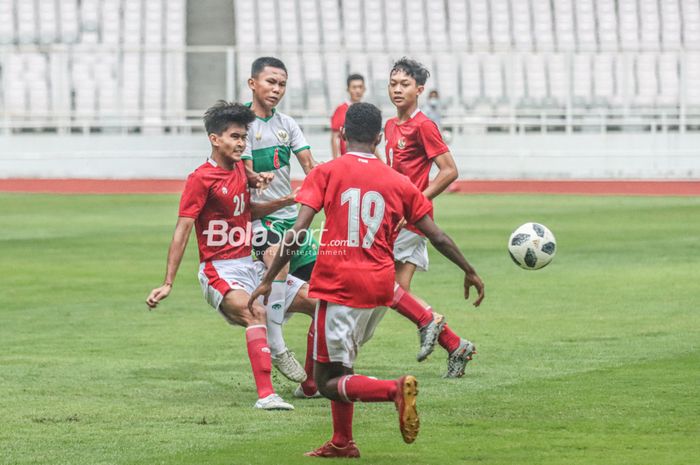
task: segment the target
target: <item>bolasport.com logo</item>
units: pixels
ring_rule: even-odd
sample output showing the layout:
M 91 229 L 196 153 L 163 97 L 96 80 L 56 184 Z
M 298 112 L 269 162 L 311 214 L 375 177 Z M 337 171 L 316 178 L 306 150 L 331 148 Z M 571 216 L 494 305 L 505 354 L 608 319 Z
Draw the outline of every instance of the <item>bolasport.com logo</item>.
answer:
M 291 229 L 283 233 L 278 230 L 283 227 L 283 222 L 274 220 L 267 223 L 265 228 L 253 229 L 252 223 L 247 223 L 245 227 L 238 226 L 230 227 L 226 220 L 210 220 L 207 229 L 201 233 L 206 237 L 206 247 L 220 247 L 228 245 L 232 247 L 250 246 L 255 247 L 262 247 L 267 244 L 281 244 L 285 247 L 295 244 L 299 246 L 299 254 L 316 254 L 321 252 L 317 248 L 317 244 L 328 246 L 332 248 L 345 247 L 351 244 L 345 239 L 340 240 L 336 239 L 323 243 L 323 237 L 326 230 L 324 221 L 319 228 L 310 228 L 305 231 L 297 232 Z M 327 253 L 337 254 L 339 251 L 328 251 Z

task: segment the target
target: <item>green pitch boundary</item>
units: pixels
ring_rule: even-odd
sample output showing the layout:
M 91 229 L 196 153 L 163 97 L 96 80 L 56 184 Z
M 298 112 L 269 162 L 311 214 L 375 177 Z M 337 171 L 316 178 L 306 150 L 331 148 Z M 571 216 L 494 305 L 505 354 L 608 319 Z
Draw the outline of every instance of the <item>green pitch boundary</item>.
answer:
M 457 180 L 450 187 L 448 191 L 458 193 L 485 194 L 508 194 L 527 193 L 550 194 L 603 195 L 693 196 L 700 196 L 700 181 L 634 180 Z M 167 194 L 181 193 L 185 180 L 153 179 L 112 180 L 106 179 L 14 179 L 0 179 L 0 192 L 46 193 L 69 194 Z M 295 187 L 302 184 L 300 180 L 291 181 Z

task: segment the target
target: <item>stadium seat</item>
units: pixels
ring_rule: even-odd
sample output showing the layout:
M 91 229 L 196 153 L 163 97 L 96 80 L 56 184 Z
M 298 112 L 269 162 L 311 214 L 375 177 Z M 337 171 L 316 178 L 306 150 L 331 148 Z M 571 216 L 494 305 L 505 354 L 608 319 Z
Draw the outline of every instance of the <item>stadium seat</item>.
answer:
M 384 0 L 384 18 L 391 18 L 390 20 L 386 20 L 384 25 L 385 29 L 386 44 L 389 50 L 404 50 L 406 46 L 406 32 L 404 26 L 406 12 L 402 0 Z
M 635 63 L 636 91 L 632 103 L 633 105 L 647 108 L 653 106 L 656 102 L 658 91 L 657 65 L 656 61 L 657 55 L 652 53 L 641 53 L 636 56 Z
M 600 50 L 608 52 L 617 51 L 619 47 L 618 35 L 617 31 L 618 29 L 617 12 L 615 0 L 597 0 L 597 15 L 598 35 Z
M 362 4 L 360 0 L 349 0 L 342 3 L 343 23 L 343 36 L 345 44 L 348 49 L 353 51 L 360 50 L 365 46 L 365 40 L 367 40 L 366 45 L 368 50 L 375 49 L 383 49 L 382 42 L 372 44 L 363 33 L 362 14 Z M 381 34 L 381 25 L 374 21 L 372 26 L 378 28 Z M 377 13 L 372 11 L 372 16 L 376 17 Z M 378 9 L 379 5 L 374 4 L 373 7 Z M 365 8 L 370 6 L 365 2 Z M 380 13 L 379 18 L 382 17 Z
M 300 21 L 300 25 L 303 25 L 301 33 L 302 44 L 305 49 L 312 49 L 318 46 L 321 42 L 321 34 L 320 36 L 321 26 L 319 23 L 319 15 L 317 9 L 315 0 L 299 0 Z M 262 12 L 266 10 L 258 10 Z
M 305 87 L 304 90 L 307 97 L 307 108 L 311 113 L 324 115 L 330 113 L 325 90 L 326 82 L 323 63 L 324 58 L 319 52 L 307 52 L 302 55 Z
M 510 6 L 508 0 L 491 0 L 491 15 L 493 50 L 497 52 L 502 51 L 508 51 L 512 49 L 511 29 Z
M 472 0 L 469 4 L 469 29 L 471 36 L 471 48 L 473 52 L 487 52 L 491 50 L 491 43 L 489 35 L 489 30 L 490 24 L 488 2 L 485 0 Z
M 638 50 L 640 41 L 638 23 L 638 17 L 637 0 L 618 0 L 619 23 L 620 39 L 620 46 L 622 50 L 627 51 Z
M 404 9 L 406 17 L 406 30 L 405 32 L 409 49 L 413 52 L 414 51 L 422 52 L 428 49 L 428 41 L 426 33 L 426 18 L 423 0 L 405 0 L 405 4 Z
M 460 58 L 461 95 L 462 99 L 462 104 L 471 109 L 482 97 L 481 74 L 481 66 L 478 55 L 472 54 L 463 54 Z
M 575 51 L 576 47 L 572 0 L 553 0 L 554 12 L 554 18 L 556 34 L 557 49 L 562 52 Z
M 337 0 L 320 0 L 321 23 L 323 28 L 323 42 L 326 47 L 331 48 L 340 46 L 342 39 L 342 30 L 340 22 L 340 15 Z
M 595 18 L 593 0 L 577 0 L 574 2 L 575 6 L 576 32 L 578 46 L 576 51 L 593 52 L 597 50 L 597 42 L 596 35 Z
M 431 49 L 437 52 L 441 52 L 449 49 L 450 42 L 449 42 L 447 21 L 446 19 L 447 13 L 445 10 L 445 2 L 430 2 L 426 4 L 427 15 L 428 37 Z
M 587 106 L 591 104 L 592 82 L 591 57 L 589 54 L 578 54 L 574 56 L 572 67 L 572 103 L 577 106 Z
M 331 111 L 335 109 L 335 107 L 348 99 L 346 91 L 346 79 L 349 73 L 356 72 L 353 70 L 346 72 L 346 63 L 344 55 L 338 52 L 327 52 L 324 56 L 323 64 L 325 67 L 326 82 L 328 91 L 329 107 Z M 367 75 L 363 75 L 366 79 Z
M 257 24 L 255 0 L 234 0 L 233 4 L 234 8 L 236 43 L 242 47 L 255 46 L 257 41 L 256 37 L 257 31 Z
M 654 51 L 658 50 L 660 46 L 659 39 L 660 34 L 659 13 L 659 2 L 656 0 L 639 0 L 640 37 L 640 46 L 643 51 Z
M 367 51 L 377 51 L 385 49 L 383 10 L 381 2 L 364 2 L 364 24 L 365 28 L 364 39 L 364 46 Z M 357 28 L 357 34 L 361 34 L 359 23 L 359 18 L 354 20 L 358 23 Z M 362 40 L 355 39 L 354 45 L 351 49 L 357 48 L 355 42 L 361 44 Z M 344 7 L 347 2 L 343 2 Z M 346 38 L 346 44 L 348 39 Z M 346 26 L 347 28 L 347 19 Z
M 497 105 L 503 102 L 505 97 L 504 88 L 503 68 L 502 55 L 498 54 L 483 54 L 481 58 L 483 69 L 483 85 L 485 102 L 493 106 Z
M 268 52 L 275 52 L 281 43 L 277 24 L 274 20 L 277 13 L 277 6 L 275 0 L 256 0 L 257 16 L 258 45 Z M 317 10 L 314 6 L 310 11 L 301 10 L 306 17 L 304 19 L 304 24 L 309 26 L 304 28 L 304 32 L 310 32 L 309 29 L 313 29 L 316 36 L 320 27 L 317 16 Z
M 679 69 L 678 56 L 674 53 L 663 53 L 658 56 L 658 69 L 660 90 L 657 101 L 658 105 L 664 107 L 676 107 L 679 103 L 680 90 L 679 83 Z
M 541 52 L 550 52 L 555 49 L 552 18 L 552 9 L 549 0 L 532 0 L 532 15 L 534 23 L 534 37 L 536 49 Z
M 684 81 L 682 87 L 685 97 L 686 104 L 689 108 L 700 109 L 700 52 L 690 52 L 685 55 L 686 59 L 684 70 Z
M 530 105 L 535 106 L 543 106 L 548 97 L 547 82 L 543 55 L 539 54 L 529 54 L 525 56 L 525 60 L 527 83 L 527 94 Z
M 447 6 L 449 10 L 448 20 L 449 28 L 449 35 L 450 41 L 453 47 L 458 50 L 465 49 L 470 45 L 469 32 L 469 24 L 467 20 L 468 16 L 468 9 L 466 3 L 462 0 L 448 0 Z
M 458 79 L 459 75 L 458 70 L 458 61 L 454 55 L 446 53 L 440 53 L 436 56 L 434 73 L 435 77 L 434 82 L 435 88 L 439 91 L 442 104 L 446 106 L 452 106 L 456 103 L 459 94 Z
M 0 45 L 5 45 L 14 44 L 16 35 L 15 33 L 14 20 L 13 4 L 12 0 L 0 0 Z
M 681 33 L 680 16 L 679 3 L 674 1 L 674 2 L 664 1 L 660 2 L 661 10 L 661 17 L 662 21 L 661 28 L 662 45 L 665 50 L 678 50 L 681 46 Z
M 517 108 L 522 106 L 527 100 L 527 90 L 524 60 L 522 54 L 512 54 L 505 60 L 504 73 L 504 77 L 507 100 L 513 108 Z
M 593 102 L 595 105 L 606 106 L 615 100 L 614 57 L 610 54 L 597 54 L 593 56 Z
M 516 51 L 528 52 L 533 50 L 532 23 L 531 10 L 528 2 L 518 1 L 511 1 L 513 32 L 513 42 Z
M 548 57 L 547 65 L 549 80 L 550 97 L 552 104 L 562 107 L 566 106 L 569 98 L 569 94 L 571 86 L 570 84 L 571 80 L 569 71 L 570 65 L 568 57 L 571 55 L 557 54 L 553 54 Z
M 700 47 L 700 6 L 697 1 L 691 0 L 681 0 L 682 15 L 683 23 L 683 44 L 687 50 L 698 50 Z

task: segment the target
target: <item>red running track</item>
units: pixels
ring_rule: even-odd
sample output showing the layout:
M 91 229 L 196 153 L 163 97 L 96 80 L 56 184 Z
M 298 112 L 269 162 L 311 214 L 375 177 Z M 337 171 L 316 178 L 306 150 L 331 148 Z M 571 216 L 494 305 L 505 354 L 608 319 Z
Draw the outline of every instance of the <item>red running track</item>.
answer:
M 512 194 L 517 193 L 597 195 L 684 196 L 700 196 L 700 181 L 689 181 L 593 180 L 542 181 L 532 180 L 460 180 L 450 185 L 449 192 L 480 194 Z M 150 180 L 146 179 L 130 180 L 79 179 L 0 179 L 0 192 L 79 194 L 118 194 L 181 193 L 185 180 Z M 295 187 L 302 183 L 299 181 L 292 181 Z

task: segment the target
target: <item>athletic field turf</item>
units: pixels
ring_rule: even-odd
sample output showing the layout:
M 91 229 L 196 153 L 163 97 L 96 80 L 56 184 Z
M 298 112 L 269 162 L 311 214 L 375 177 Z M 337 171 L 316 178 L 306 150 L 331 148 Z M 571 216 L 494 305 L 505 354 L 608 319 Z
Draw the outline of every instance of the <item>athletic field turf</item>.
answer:
M 415 445 L 402 443 L 392 404 L 357 404 L 355 412 L 355 435 L 366 464 L 596 464 L 697 464 L 700 456 L 699 346 L 700 330 L 700 197 L 446 196 L 436 203 L 437 221 L 450 232 L 486 281 L 487 298 L 478 310 L 461 300 L 462 273 L 431 250 L 431 272 L 416 277 L 414 290 L 447 316 L 454 329 L 476 341 L 480 352 L 462 380 L 442 380 L 446 356 L 439 348 L 426 363 L 416 364 L 417 336 L 411 324 L 390 312 L 358 360 L 358 372 L 385 378 L 413 372 L 419 379 L 422 430 Z M 242 329 L 229 327 L 203 300 L 196 277 L 196 247 L 191 242 L 172 293 L 157 311 L 148 312 L 144 303 L 147 293 L 162 280 L 167 249 L 177 214 L 177 195 L 75 196 L 0 194 L 0 462 L 4 464 L 277 464 L 318 463 L 301 455 L 330 438 L 330 414 L 327 400 L 294 401 L 295 412 L 263 412 L 252 409 L 255 397 Z M 552 265 L 535 273 L 521 270 L 512 263 L 505 248 L 508 236 L 516 226 L 532 219 L 548 225 L 558 238 L 558 253 Z M 297 315 L 286 328 L 287 340 L 301 359 L 309 318 Z M 295 385 L 274 374 L 279 392 L 288 400 Z

